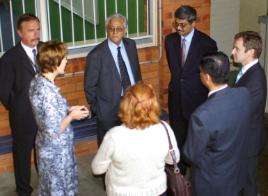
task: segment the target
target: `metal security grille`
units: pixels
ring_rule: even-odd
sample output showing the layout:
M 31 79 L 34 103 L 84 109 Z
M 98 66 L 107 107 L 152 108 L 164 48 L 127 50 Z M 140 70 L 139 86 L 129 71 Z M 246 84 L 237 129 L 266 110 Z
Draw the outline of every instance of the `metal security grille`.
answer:
M 26 0 L 4 0 L 0 5 L 0 53 L 2 53 L 11 47 L 14 46 L 19 39 L 16 34 L 16 21 L 19 15 L 26 12 L 35 13 L 40 19 L 42 28 L 41 29 L 41 39 L 44 41 L 53 39 L 64 41 L 68 46 L 69 54 L 81 56 L 89 51 L 93 47 L 107 37 L 105 29 L 105 20 L 110 14 L 119 13 L 125 15 L 129 23 L 128 31 L 126 36 L 135 39 L 140 46 L 155 45 L 156 41 L 157 6 L 155 0 Z

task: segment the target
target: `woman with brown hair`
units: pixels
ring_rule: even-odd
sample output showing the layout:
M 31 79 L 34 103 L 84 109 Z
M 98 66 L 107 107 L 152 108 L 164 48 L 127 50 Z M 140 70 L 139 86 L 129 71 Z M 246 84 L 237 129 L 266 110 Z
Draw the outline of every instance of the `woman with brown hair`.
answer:
M 160 122 L 160 106 L 154 91 L 151 86 L 142 82 L 138 82 L 137 84 L 127 89 L 120 103 L 119 117 L 123 124 L 110 129 L 106 134 L 102 143 L 92 163 L 92 169 L 94 174 L 102 174 L 106 172 L 106 189 L 108 196 L 113 195 L 128 196 L 137 195 L 150 196 L 165 195 L 167 187 L 166 182 L 166 175 L 164 169 L 165 163 L 173 164 L 172 160 L 169 154 L 169 146 L 167 134 L 164 127 Z M 171 138 L 171 142 L 175 150 L 178 163 L 179 160 L 179 152 L 174 134 L 169 125 L 165 123 L 168 129 L 169 134 Z
M 67 63 L 67 48 L 62 42 L 54 41 L 48 41 L 40 46 L 37 57 L 37 61 L 42 73 L 41 75 L 33 79 L 30 86 L 29 95 L 34 115 L 38 126 L 38 130 L 36 140 L 37 159 L 39 171 L 39 176 L 38 195 L 69 196 L 74 196 L 77 192 L 77 172 L 76 161 L 74 153 L 73 138 L 73 131 L 70 125 L 71 121 L 83 119 L 89 115 L 88 109 L 84 106 L 77 106 L 69 107 L 65 98 L 63 98 L 58 87 L 54 83 L 55 78 L 60 74 L 63 74 Z

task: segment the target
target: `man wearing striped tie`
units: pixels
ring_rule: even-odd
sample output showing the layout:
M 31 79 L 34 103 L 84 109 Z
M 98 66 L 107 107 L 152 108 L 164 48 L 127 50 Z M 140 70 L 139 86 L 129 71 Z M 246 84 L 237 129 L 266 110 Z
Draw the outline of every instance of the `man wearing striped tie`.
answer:
M 128 38 L 124 38 L 124 36 L 127 31 L 127 21 L 125 17 L 120 14 L 115 14 L 107 18 L 106 23 L 107 39 L 95 47 L 88 55 L 86 59 L 86 66 L 84 78 L 84 86 L 85 94 L 93 115 L 95 114 L 97 118 L 97 138 L 99 147 L 105 134 L 113 126 L 121 124 L 117 116 L 119 108 L 120 99 L 127 87 L 134 84 L 141 79 L 141 75 L 138 56 L 135 41 Z

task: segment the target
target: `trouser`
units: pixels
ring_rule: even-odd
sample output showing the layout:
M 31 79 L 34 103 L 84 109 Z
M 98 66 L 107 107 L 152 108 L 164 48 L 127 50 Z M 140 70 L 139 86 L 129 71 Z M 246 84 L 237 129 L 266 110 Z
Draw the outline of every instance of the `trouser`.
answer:
M 106 132 L 110 131 L 108 130 L 114 126 L 117 126 L 121 124 L 122 123 L 118 120 L 117 120 L 112 124 L 114 125 L 110 127 L 105 129 L 102 127 L 102 123 L 98 120 L 97 121 L 97 144 L 99 148 L 101 144 L 106 133 Z
M 248 161 L 247 173 L 246 180 L 246 184 L 244 188 L 242 190 L 240 196 L 257 196 L 257 176 L 258 160 L 258 156 L 252 156 L 254 157 L 250 157 L 246 160 Z
M 31 169 L 31 154 L 34 144 L 34 137 L 32 138 L 27 138 L 29 136 L 24 136 L 24 137 L 28 139 L 16 138 L 13 137 L 13 155 L 14 171 L 16 187 L 16 190 L 19 196 L 28 196 L 32 194 L 33 189 L 30 185 Z
M 178 166 L 182 175 L 185 175 L 187 171 L 187 167 L 189 167 L 188 163 L 187 165 L 187 160 L 183 153 L 182 154 L 182 149 L 186 139 L 187 135 L 188 124 L 188 120 L 187 120 L 183 118 L 177 118 L 179 119 L 170 120 L 170 124 L 172 129 L 173 129 L 175 137 L 177 141 L 178 147 L 181 153 L 180 161 L 178 164 Z

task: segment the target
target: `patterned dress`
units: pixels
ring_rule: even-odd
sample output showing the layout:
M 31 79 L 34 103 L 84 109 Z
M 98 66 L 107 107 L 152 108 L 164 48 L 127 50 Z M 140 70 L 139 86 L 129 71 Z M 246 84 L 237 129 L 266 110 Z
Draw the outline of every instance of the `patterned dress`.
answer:
M 39 128 L 37 133 L 36 140 L 37 159 L 39 171 L 39 175 L 38 196 L 71 196 L 76 195 L 78 182 L 77 177 L 77 169 L 73 143 L 73 131 L 71 126 L 67 127 L 64 132 L 60 133 L 60 122 L 67 116 L 68 108 L 67 101 L 61 95 L 57 86 L 49 80 L 43 77 L 38 77 L 33 79 L 30 86 L 29 95 L 32 107 L 38 127 Z

